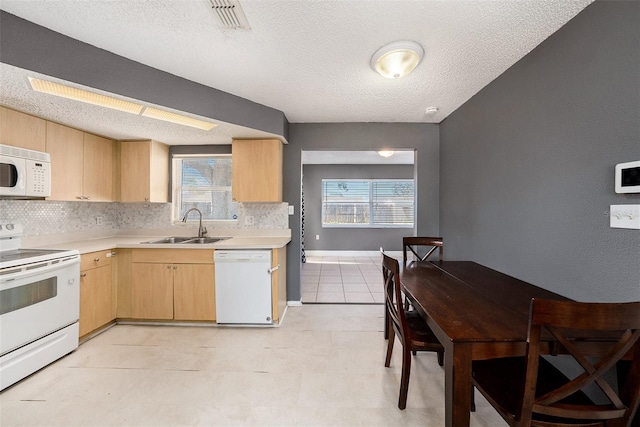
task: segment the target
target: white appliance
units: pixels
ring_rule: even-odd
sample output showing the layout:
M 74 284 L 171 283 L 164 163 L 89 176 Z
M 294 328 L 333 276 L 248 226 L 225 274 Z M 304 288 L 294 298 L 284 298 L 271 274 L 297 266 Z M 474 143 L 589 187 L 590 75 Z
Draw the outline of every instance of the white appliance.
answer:
M 36 151 L 5 145 L 0 145 L 0 196 L 16 198 L 42 198 L 50 196 L 51 184 L 50 155 L 47 153 Z
M 279 266 L 271 268 L 271 250 L 217 250 L 214 252 L 215 272 L 216 312 L 216 322 L 220 324 L 272 324 L 272 298 L 271 275 Z
M 20 249 L 20 237 L 23 231 L 20 222 L 0 220 L 0 391 L 78 348 L 79 324 L 79 280 L 80 258 L 78 250 Z

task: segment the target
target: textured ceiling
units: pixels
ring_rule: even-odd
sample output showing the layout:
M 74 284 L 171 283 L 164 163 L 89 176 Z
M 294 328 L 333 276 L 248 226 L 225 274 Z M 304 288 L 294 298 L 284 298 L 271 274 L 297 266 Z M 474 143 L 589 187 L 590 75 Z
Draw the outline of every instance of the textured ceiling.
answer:
M 188 79 L 283 111 L 290 122 L 425 122 L 438 123 L 587 6 L 592 0 L 469 1 L 365 0 L 240 0 L 252 30 L 220 30 L 206 0 L 29 0 L 0 0 L 1 9 L 53 30 L 128 58 Z M 369 68 L 370 56 L 381 46 L 396 40 L 413 40 L 425 47 L 425 59 L 410 76 L 395 81 L 383 78 Z M 2 103 L 12 105 L 20 102 L 0 92 Z M 217 132 L 228 136 L 238 130 L 222 126 Z M 425 114 L 426 107 L 438 107 L 438 113 Z

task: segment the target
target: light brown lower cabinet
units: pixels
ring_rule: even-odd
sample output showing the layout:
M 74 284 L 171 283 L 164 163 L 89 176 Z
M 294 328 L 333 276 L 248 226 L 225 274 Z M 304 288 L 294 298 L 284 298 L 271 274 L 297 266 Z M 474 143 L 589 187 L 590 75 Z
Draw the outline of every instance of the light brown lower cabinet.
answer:
M 131 313 L 133 318 L 142 319 L 173 319 L 173 272 L 171 264 L 139 263 L 132 264 L 132 274 Z
M 176 264 L 174 272 L 174 319 L 179 320 L 198 320 L 215 321 L 215 305 L 214 268 L 213 264 Z
M 197 250 L 182 250 L 142 249 L 132 251 L 131 276 L 131 305 L 130 314 L 132 319 L 140 319 L 206 321 L 215 321 L 215 292 L 213 256 L 213 251 Z
M 81 261 L 80 284 L 80 311 L 79 336 L 83 336 L 107 324 L 115 319 L 115 315 L 113 307 L 113 289 L 111 255 L 111 251 L 101 251 L 81 255 Z

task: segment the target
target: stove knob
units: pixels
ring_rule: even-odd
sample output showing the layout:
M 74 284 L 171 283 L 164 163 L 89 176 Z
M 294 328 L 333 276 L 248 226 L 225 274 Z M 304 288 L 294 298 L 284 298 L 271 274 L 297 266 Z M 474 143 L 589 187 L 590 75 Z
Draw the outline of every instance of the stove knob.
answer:
M 9 231 L 10 231 L 14 230 L 15 226 L 13 225 L 15 224 L 9 223 L 7 224 L 6 224 L 5 228 Z

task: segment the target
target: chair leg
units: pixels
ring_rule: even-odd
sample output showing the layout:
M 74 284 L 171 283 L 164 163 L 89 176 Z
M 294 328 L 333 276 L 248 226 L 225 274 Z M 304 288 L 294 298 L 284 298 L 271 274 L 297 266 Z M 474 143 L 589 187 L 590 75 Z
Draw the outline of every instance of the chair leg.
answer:
M 439 366 L 443 366 L 444 364 L 444 351 L 440 350 L 441 351 L 437 351 L 437 359 Z
M 388 311 L 386 305 L 386 301 L 385 303 L 385 307 L 384 326 L 384 338 L 387 339 L 389 338 L 389 318 Z
M 385 363 L 385 367 L 389 367 L 392 355 L 395 338 L 395 333 L 393 329 L 394 328 L 389 328 L 389 335 Z
M 402 410 L 406 408 L 406 404 L 408 391 L 409 381 L 411 366 L 411 351 L 404 347 L 403 348 L 403 359 L 401 380 L 399 401 L 398 406 Z
M 471 402 L 470 411 L 472 412 L 476 412 L 475 397 L 474 388 L 475 390 L 475 388 L 472 384 L 471 393 Z

